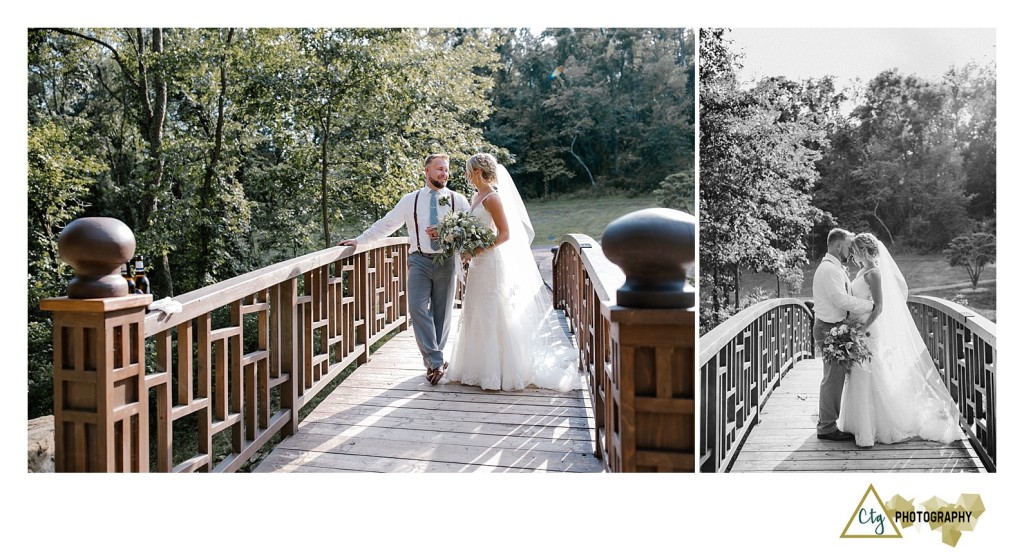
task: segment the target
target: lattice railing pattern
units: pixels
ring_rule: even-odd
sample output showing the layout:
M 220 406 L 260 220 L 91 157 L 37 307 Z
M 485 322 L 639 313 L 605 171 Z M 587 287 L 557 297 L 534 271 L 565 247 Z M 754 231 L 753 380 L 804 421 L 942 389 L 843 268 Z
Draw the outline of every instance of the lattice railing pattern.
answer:
M 914 320 L 939 373 L 959 408 L 962 424 L 987 469 L 994 472 L 996 468 L 996 325 L 968 308 L 938 298 L 912 295 L 907 302 Z
M 700 470 L 706 472 L 723 471 L 727 469 L 746 435 L 756 422 L 761 408 L 784 374 L 800 359 L 813 356 L 812 313 L 802 301 L 794 299 L 777 299 L 762 302 L 747 308 L 701 337 L 700 367 L 701 406 L 700 427 Z
M 564 309 L 578 343 L 581 369 L 586 371 L 595 418 L 595 451 L 610 471 L 694 471 L 694 309 L 624 308 L 616 305 L 615 292 L 626 281 L 622 271 L 605 257 L 600 245 L 588 236 L 572 234 L 563 238 L 554 258 L 554 300 L 556 306 Z
M 178 296 L 181 313 L 146 313 L 149 295 L 98 299 L 53 298 L 41 301 L 41 307 L 54 312 L 56 469 L 62 471 L 237 471 L 276 435 L 288 436 L 297 430 L 299 411 L 345 369 L 368 360 L 372 345 L 393 330 L 408 328 L 406 291 L 408 239 L 390 238 L 369 246 L 328 248 Z M 215 441 L 228 443 L 226 456 L 215 458 Z M 195 443 L 174 443 L 175 435 L 194 435 Z
M 147 391 L 155 396 L 156 471 L 236 471 L 277 433 L 294 433 L 299 410 L 346 368 L 369 359 L 370 346 L 389 332 L 406 324 L 407 242 L 390 240 L 378 246 L 342 253 L 342 248 L 312 254 L 181 296 L 184 316 L 173 316 L 173 327 L 162 321 L 163 315 L 148 315 L 145 333 L 156 343 L 157 359 L 154 371 L 146 377 Z M 197 454 L 173 465 L 173 424 L 195 414 L 197 431 Z M 213 458 L 213 438 L 223 432 L 230 432 L 230 453 L 222 459 Z M 226 309 L 226 321 L 214 328 L 218 309 Z
M 623 278 L 621 272 L 600 255 L 600 247 L 590 236 L 571 234 L 561 243 L 555 256 L 553 270 L 553 296 L 555 307 L 564 310 L 579 349 L 580 369 L 586 371 L 589 392 L 595 415 L 595 453 L 600 459 L 606 456 L 606 387 L 611 367 L 610 321 L 601 314 L 601 303 L 610 299 L 612 286 L 621 284 Z M 598 273 L 596 269 L 588 272 L 584 256 L 599 257 L 598 264 L 603 270 L 605 282 L 591 276 L 591 272 Z

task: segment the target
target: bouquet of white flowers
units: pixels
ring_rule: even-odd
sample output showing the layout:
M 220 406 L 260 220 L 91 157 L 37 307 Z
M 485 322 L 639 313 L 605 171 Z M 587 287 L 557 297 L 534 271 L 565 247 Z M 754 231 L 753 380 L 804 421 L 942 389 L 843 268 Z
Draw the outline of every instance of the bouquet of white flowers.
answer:
M 487 248 L 494 244 L 496 237 L 494 231 L 481 223 L 478 219 L 467 212 L 461 211 L 455 211 L 445 217 L 437 226 L 437 232 L 441 247 L 441 255 L 435 258 L 435 262 L 439 264 L 451 256 L 466 253 L 472 256 L 477 248 Z
M 852 363 L 862 363 L 872 359 L 872 352 L 867 348 L 864 339 L 871 334 L 864 329 L 863 323 L 845 322 L 833 328 L 826 334 L 822 347 L 824 361 L 839 363 L 848 373 Z

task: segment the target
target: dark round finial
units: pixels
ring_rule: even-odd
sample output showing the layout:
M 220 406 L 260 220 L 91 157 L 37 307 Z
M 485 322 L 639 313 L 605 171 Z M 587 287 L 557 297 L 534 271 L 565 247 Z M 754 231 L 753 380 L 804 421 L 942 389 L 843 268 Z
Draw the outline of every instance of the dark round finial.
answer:
M 83 217 L 75 220 L 68 224 L 60 234 L 58 241 L 58 248 L 60 255 L 74 270 L 76 275 L 68 284 L 67 297 L 77 299 L 114 297 L 125 296 L 129 294 L 127 283 L 120 273 L 120 267 L 132 257 L 135 251 L 136 243 L 135 238 L 130 228 L 118 219 L 106 217 Z
M 626 278 L 625 283 L 617 290 L 617 304 L 624 307 L 643 308 L 692 308 L 695 304 L 695 290 L 689 286 L 686 277 L 688 270 L 693 267 L 695 259 L 695 217 L 682 211 L 664 208 L 650 208 L 631 213 L 618 218 L 607 226 L 602 236 L 601 245 L 606 257 L 621 268 Z

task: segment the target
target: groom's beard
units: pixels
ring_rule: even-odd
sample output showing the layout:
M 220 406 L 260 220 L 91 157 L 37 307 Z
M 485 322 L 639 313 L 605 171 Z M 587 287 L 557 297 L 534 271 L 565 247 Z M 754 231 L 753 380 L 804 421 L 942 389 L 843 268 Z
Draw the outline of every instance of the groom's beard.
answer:
M 434 178 L 428 178 L 429 181 L 432 187 L 439 189 L 443 189 L 447 186 L 447 181 L 443 182 L 443 183 L 433 179 Z

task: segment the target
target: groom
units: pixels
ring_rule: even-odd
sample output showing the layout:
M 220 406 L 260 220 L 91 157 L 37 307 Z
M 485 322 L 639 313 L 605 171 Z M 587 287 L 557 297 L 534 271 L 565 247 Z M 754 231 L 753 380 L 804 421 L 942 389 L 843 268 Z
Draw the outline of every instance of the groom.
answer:
M 465 197 L 447 188 L 449 173 L 449 158 L 447 154 L 437 153 L 428 155 L 424 162 L 425 183 L 423 187 L 402 197 L 387 214 L 354 239 L 341 240 L 338 244 L 343 246 L 366 244 L 389 236 L 404 224 L 410 237 L 411 252 L 409 258 L 408 288 L 409 310 L 415 336 L 427 371 L 426 378 L 433 386 L 440 380 L 449 365 L 442 357 L 449 331 L 455 291 L 455 255 L 439 264 L 433 261 L 440 251 L 440 244 L 436 239 L 436 225 L 448 214 L 454 211 L 469 211 L 469 204 Z
M 845 320 L 850 313 L 865 313 L 874 310 L 874 304 L 870 301 L 849 295 L 850 282 L 845 266 L 851 257 L 850 252 L 854 234 L 836 227 L 829 234 L 827 240 L 827 252 L 814 274 L 812 287 L 815 319 L 812 331 L 813 339 L 819 347 L 823 345 L 826 334 Z M 846 371 L 837 363 L 825 361 L 819 396 L 819 420 L 817 424 L 817 438 L 842 442 L 853 439 L 853 435 L 839 430 L 836 423 L 839 414 Z

